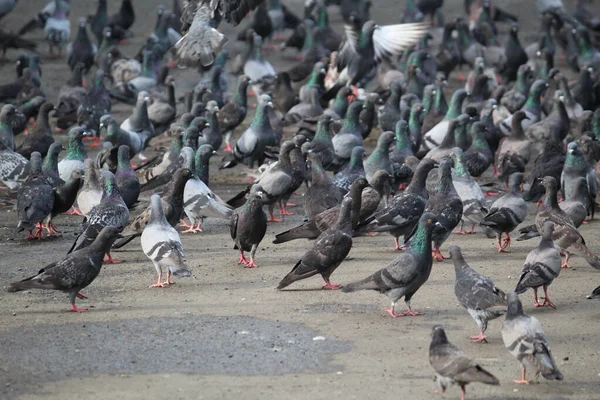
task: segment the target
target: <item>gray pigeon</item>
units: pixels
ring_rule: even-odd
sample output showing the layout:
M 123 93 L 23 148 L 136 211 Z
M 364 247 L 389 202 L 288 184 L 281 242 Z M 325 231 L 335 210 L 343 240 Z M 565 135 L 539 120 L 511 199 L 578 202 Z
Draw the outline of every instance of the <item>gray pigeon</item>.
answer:
M 436 215 L 439 225 L 434 227 L 432 235 L 433 243 L 433 257 L 439 262 L 445 259 L 440 250 L 441 245 L 444 243 L 461 220 L 463 211 L 463 204 L 454 187 L 452 180 L 452 160 L 446 157 L 441 160 L 439 167 L 439 181 L 436 193 L 430 197 L 425 208 L 425 212 L 430 212 Z
M 334 175 L 332 182 L 335 186 L 339 187 L 346 194 L 355 180 L 366 175 L 363 163 L 363 159 L 365 156 L 365 149 L 361 146 L 357 146 L 352 150 L 352 154 L 349 162 L 346 167 Z
M 492 280 L 480 274 L 471 268 L 464 259 L 461 250 L 458 246 L 451 246 L 449 250 L 454 264 L 456 277 L 454 285 L 454 291 L 457 299 L 462 306 L 466 308 L 470 315 L 474 318 L 480 329 L 480 334 L 476 336 L 471 336 L 470 339 L 475 342 L 488 342 L 485 333 L 488 321 L 499 317 L 504 314 L 506 306 L 506 296 L 504 292 L 495 286 Z
M 550 347 L 539 320 L 524 313 L 521 302 L 518 296 L 515 292 L 508 293 L 508 309 L 501 333 L 505 345 L 508 350 L 522 365 L 522 376 L 520 380 L 513 381 L 518 384 L 528 384 L 531 382 L 526 379 L 526 369 L 531 368 L 548 380 L 563 380 L 564 378 L 562 374 L 557 367 L 551 353 Z
M 343 195 L 342 190 L 336 186 L 332 184 L 331 180 L 323 168 L 320 155 L 309 151 L 307 157 L 312 177 L 311 181 L 312 183 L 305 195 L 305 201 L 304 210 L 309 219 L 313 219 L 318 214 L 341 203 Z
M 130 151 L 128 145 L 121 145 L 118 149 L 118 162 L 115 176 L 118 188 L 123 200 L 128 208 L 132 207 L 137 203 L 140 193 L 141 186 L 138 178 L 130 163 L 129 154 Z
M 148 105 L 150 101 L 149 93 L 142 91 L 138 93 L 136 105 L 130 117 L 125 120 L 120 126 L 121 129 L 138 134 L 143 139 L 142 150 L 146 147 L 148 143 L 156 134 L 154 126 L 149 118 L 148 111 Z
M 19 232 L 25 229 L 29 231 L 28 239 L 37 238 L 40 240 L 43 229 L 41 224 L 47 216 L 51 214 L 54 202 L 54 190 L 50 182 L 42 173 L 42 167 L 41 156 L 39 152 L 34 152 L 31 154 L 30 165 L 31 171 L 25 182 L 18 191 L 17 200 L 17 210 L 19 221 L 17 227 Z M 32 235 L 33 228 L 37 228 L 36 234 Z
M 341 286 L 331 284 L 329 278 L 338 266 L 342 263 L 349 253 L 352 247 L 352 220 L 351 216 L 352 208 L 352 198 L 346 197 L 342 202 L 336 224 L 322 233 L 316 240 L 310 250 L 304 254 L 294 267 L 291 272 L 286 275 L 279 284 L 277 289 L 282 289 L 296 281 L 308 278 L 317 274 L 321 274 L 325 283 L 322 289 L 338 290 Z
M 171 274 L 178 277 L 189 277 L 192 275 L 191 271 L 185 268 L 183 248 L 178 232 L 169 224 L 164 213 L 162 205 L 162 201 L 159 195 L 155 194 L 151 196 L 151 210 L 150 221 L 145 227 L 141 236 L 141 244 L 143 252 L 153 263 L 158 275 L 158 282 L 150 287 L 164 287 L 171 284 Z M 162 283 L 162 268 L 167 267 L 167 280 Z
M 129 211 L 122 198 L 119 192 L 114 175 L 108 171 L 103 171 L 103 195 L 100 203 L 92 208 L 84 220 L 83 224 L 83 231 L 76 239 L 68 253 L 76 251 L 89 246 L 96 238 L 102 229 L 107 226 L 113 226 L 122 231 L 129 219 Z M 106 261 L 114 264 L 119 262 L 114 261 L 108 250 Z
M 268 146 L 278 146 L 280 139 L 274 131 L 268 116 L 268 109 L 273 107 L 270 96 L 266 95 L 261 95 L 258 100 L 257 109 L 251 124 L 241 136 L 234 147 L 233 152 L 223 158 L 223 163 L 219 169 L 232 168 L 240 162 L 244 162 L 249 168 L 253 168 L 255 161 L 262 165 L 265 160 L 265 148 Z
M 506 249 L 510 248 L 511 242 L 510 233 L 526 218 L 528 211 L 527 205 L 521 194 L 521 186 L 523 179 L 523 174 L 518 172 L 512 174 L 509 178 L 509 189 L 507 193 L 495 201 L 491 206 L 486 216 L 481 220 L 480 225 L 489 227 L 495 231 L 497 236 L 498 252 L 510 252 Z M 501 245 L 502 234 L 506 232 L 506 237 Z
M 70 311 L 75 312 L 84 312 L 88 310 L 78 308 L 75 303 L 75 298 L 87 299 L 79 292 L 92 283 L 99 274 L 103 261 L 104 254 L 108 252 L 112 244 L 119 236 L 120 229 L 112 226 L 103 227 L 101 232 L 90 245 L 83 249 L 72 252 L 60 261 L 50 264 L 44 268 L 36 275 L 19 282 L 12 283 L 8 289 L 10 293 L 30 289 L 42 289 L 57 290 L 68 292 L 72 307 Z
M 453 184 L 463 204 L 463 215 L 460 230 L 456 233 L 463 234 L 470 234 L 474 232 L 474 228 L 483 218 L 486 214 L 486 210 L 484 204 L 484 195 L 478 183 L 473 179 L 469 173 L 463 158 L 463 152 L 460 148 L 456 147 L 452 149 L 451 157 L 454 163 L 453 176 Z M 472 227 L 470 231 L 463 231 L 464 222 L 472 223 Z
M 363 146 L 363 139 L 359 124 L 359 117 L 363 107 L 362 103 L 357 101 L 350 104 L 342 128 L 332 139 L 335 156 L 335 169 L 339 170 L 345 166 L 350 160 L 353 149 L 357 146 Z
M 391 305 L 387 312 L 394 318 L 401 316 L 416 316 L 422 314 L 412 310 L 410 302 L 413 296 L 424 283 L 428 280 L 432 267 L 431 237 L 433 228 L 437 223 L 435 216 L 430 213 L 424 213 L 421 217 L 411 236 L 407 239 L 405 252 L 385 267 L 365 279 L 347 285 L 342 288 L 342 292 L 353 292 L 363 290 L 375 290 L 385 294 L 392 299 Z M 405 313 L 396 314 L 395 309 L 396 303 L 403 295 L 408 309 Z
M 550 306 L 552 308 L 557 308 L 549 298 L 547 288 L 560 273 L 562 261 L 560 253 L 554 244 L 552 238 L 554 230 L 554 224 L 550 221 L 546 221 L 543 226 L 543 234 L 539 246 L 528 253 L 520 278 L 515 289 L 516 294 L 522 294 L 530 288 L 534 288 L 534 307 L 540 307 Z M 539 304 L 537 292 L 539 287 L 543 287 L 544 293 L 544 302 Z
M 5 145 L 4 141 L 0 140 L 0 181 L 8 188 L 12 190 L 16 189 L 24 182 L 30 171 L 30 164 L 28 160 L 20 154 L 14 151 Z
M 256 183 L 251 189 L 246 202 L 243 206 L 233 211 L 230 222 L 230 234 L 235 244 L 233 249 L 239 249 L 241 254 L 239 264 L 243 263 L 245 268 L 253 268 L 258 267 L 254 259 L 256 251 L 266 232 L 267 226 L 267 217 L 262 208 L 262 200 L 263 194 L 261 186 Z M 247 260 L 243 254 L 248 251 L 250 252 L 250 260 Z
M 435 325 L 432 330 L 432 339 L 429 350 L 429 360 L 430 364 L 435 370 L 438 383 L 444 393 L 449 385 L 456 384 L 461 387 L 461 400 L 465 400 L 466 396 L 466 385 L 472 382 L 479 382 L 492 385 L 499 385 L 498 379 L 479 365 L 472 361 L 462 350 L 450 343 L 443 328 L 439 325 Z
M 585 179 L 587 186 L 587 192 L 588 196 L 585 200 L 586 211 L 589 208 L 593 220 L 595 207 L 594 204 L 597 193 L 597 183 L 594 168 L 588 163 L 586 158 L 575 142 L 568 143 L 567 155 L 561 176 L 561 186 L 563 194 L 563 199 L 570 199 L 574 192 L 579 179 Z
M 386 132 L 383 132 L 378 139 L 376 148 L 375 149 L 364 162 L 364 167 L 367 180 L 371 182 L 374 174 L 380 170 L 384 170 L 391 174 L 392 170 L 389 152 L 390 147 L 396 140 L 394 132 L 390 131 Z
M 73 210 L 76 215 L 88 215 L 94 206 L 95 206 L 101 202 L 103 192 L 100 173 L 93 160 L 87 158 L 84 162 L 84 184 L 77 196 L 77 203 L 78 209 Z

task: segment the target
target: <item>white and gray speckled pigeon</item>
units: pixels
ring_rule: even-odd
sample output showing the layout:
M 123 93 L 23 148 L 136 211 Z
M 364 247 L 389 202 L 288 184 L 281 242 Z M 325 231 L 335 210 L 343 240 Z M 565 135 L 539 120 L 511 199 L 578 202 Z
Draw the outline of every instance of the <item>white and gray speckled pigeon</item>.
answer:
M 451 155 L 454 165 L 452 177 L 454 186 L 463 204 L 463 215 L 460 230 L 456 233 L 465 234 L 473 233 L 475 225 L 479 224 L 486 214 L 486 210 L 484 204 L 484 195 L 479 185 L 470 175 L 463 158 L 463 151 L 456 146 L 452 151 Z M 465 222 L 473 224 L 470 231 L 464 231 L 463 226 Z
M 78 308 L 75 303 L 76 298 L 87 299 L 84 295 L 80 294 L 80 291 L 91 284 L 99 274 L 103 261 L 104 254 L 109 251 L 112 244 L 119 236 L 120 229 L 112 226 L 108 226 L 103 229 L 91 244 L 83 249 L 72 252 L 61 260 L 50 264 L 43 268 L 36 275 L 18 282 L 12 283 L 8 289 L 9 292 L 14 292 L 31 289 L 38 289 L 59 290 L 69 293 L 69 297 L 72 307 L 69 311 L 76 312 L 84 312 L 88 310 Z
M 461 400 L 465 400 L 466 396 L 466 385 L 472 382 L 479 382 L 492 385 L 499 385 L 498 379 L 479 365 L 473 361 L 460 349 L 449 342 L 445 330 L 439 325 L 435 325 L 432 330 L 432 339 L 429 350 L 429 360 L 430 364 L 435 370 L 438 383 L 444 393 L 449 385 L 455 384 L 461 387 Z
M 552 237 L 554 230 L 554 223 L 550 221 L 546 221 L 543 226 L 543 232 L 542 239 L 537 247 L 530 251 L 525 261 L 521 275 L 514 292 L 518 294 L 523 293 L 532 287 L 534 291 L 534 307 L 543 307 L 548 306 L 552 308 L 557 308 L 550 299 L 547 292 L 548 287 L 559 274 L 561 270 L 562 259 L 560 253 L 553 243 Z M 539 287 L 543 287 L 544 293 L 544 302 L 539 304 L 537 292 Z
M 456 297 L 461 305 L 466 308 L 469 313 L 477 323 L 480 329 L 480 334 L 476 336 L 471 336 L 470 339 L 479 343 L 488 341 L 485 335 L 488 321 L 504 315 L 506 306 L 506 296 L 504 292 L 495 286 L 492 280 L 480 274 L 471 268 L 464 259 L 461 250 L 458 246 L 451 246 L 449 251 L 454 264 L 456 276 L 454 286 L 454 290 Z
M 319 235 L 309 251 L 305 253 L 290 272 L 280 282 L 277 289 L 282 289 L 299 280 L 308 278 L 317 274 L 321 274 L 325 283 L 323 289 L 338 290 L 341 286 L 331 284 L 329 278 L 334 271 L 344 260 L 349 253 L 352 247 L 352 199 L 349 197 L 345 197 L 341 204 L 336 224 Z
M 156 269 L 158 276 L 158 282 L 150 287 L 164 287 L 171 284 L 171 274 L 178 277 L 189 277 L 193 274 L 185 266 L 183 247 L 178 232 L 170 225 L 165 216 L 162 206 L 162 202 L 159 195 L 155 194 L 151 198 L 151 204 L 152 210 L 149 223 L 146 226 L 141 236 L 141 244 L 143 252 L 153 263 Z M 167 268 L 167 280 L 162 283 L 162 267 Z
M 503 338 L 504 343 L 509 352 L 522 364 L 522 376 L 520 380 L 515 380 L 515 383 L 522 384 L 528 384 L 531 382 L 526 379 L 526 369 L 530 368 L 541 374 L 545 379 L 552 380 L 564 380 L 563 374 L 558 369 L 552 355 L 548 341 L 545 335 L 539 320 L 524 313 L 521 302 L 518 296 L 515 292 L 508 293 L 508 309 L 501 333 Z
M 406 244 L 406 251 L 381 270 L 362 280 L 347 285 L 342 288 L 342 292 L 353 292 L 363 290 L 374 290 L 385 294 L 391 298 L 391 305 L 387 312 L 393 317 L 422 315 L 412 310 L 410 301 L 419 288 L 428 280 L 432 267 L 431 237 L 433 228 L 438 221 L 432 213 L 424 213 Z M 408 310 L 401 314 L 396 314 L 395 307 L 398 300 L 404 297 Z
M 518 172 L 512 174 L 509 178 L 509 189 L 507 193 L 495 201 L 491 206 L 486 216 L 480 221 L 480 225 L 487 226 L 496 231 L 498 246 L 498 252 L 508 252 L 511 242 L 510 233 L 526 218 L 528 211 L 527 205 L 521 194 L 521 186 L 523 179 L 523 174 Z M 506 232 L 506 237 L 503 244 L 501 244 L 502 234 Z
M 12 190 L 16 189 L 24 182 L 30 171 L 30 162 L 23 156 L 12 149 L 2 140 L 0 140 L 0 181 L 7 187 Z
M 263 80 L 263 78 L 276 76 L 276 72 L 273 66 L 264 57 L 262 47 L 262 40 L 260 36 L 254 33 L 252 53 L 250 55 L 243 68 L 243 74 L 251 79 L 252 88 L 258 97 L 262 94 L 261 85 L 253 83 Z
M 187 182 L 184 191 L 184 210 L 190 221 L 190 225 L 189 229 L 183 232 L 202 232 L 201 228 L 204 218 L 209 217 L 224 219 L 229 219 L 233 209 L 211 190 L 197 175 L 202 172 L 198 170 L 199 166 L 202 167 L 202 163 L 198 159 L 202 157 L 209 157 L 217 153 L 210 144 L 205 144 L 200 146 L 196 152 L 196 173 L 195 177 Z
M 30 232 L 28 238 L 32 238 L 36 237 L 40 240 L 43 228 L 41 224 L 44 220 L 52 211 L 54 200 L 54 190 L 49 180 L 42 174 L 42 164 L 40 152 L 32 152 L 30 162 L 30 173 L 25 182 L 18 191 L 17 200 L 17 210 L 19 222 L 16 229 L 19 231 L 26 229 Z M 35 236 L 31 233 L 34 228 L 37 228 Z
M 102 178 L 99 170 L 92 159 L 88 159 L 84 161 L 84 184 L 77 197 L 77 206 L 81 214 L 85 216 L 89 214 L 93 207 L 100 203 L 103 193 L 102 182 Z

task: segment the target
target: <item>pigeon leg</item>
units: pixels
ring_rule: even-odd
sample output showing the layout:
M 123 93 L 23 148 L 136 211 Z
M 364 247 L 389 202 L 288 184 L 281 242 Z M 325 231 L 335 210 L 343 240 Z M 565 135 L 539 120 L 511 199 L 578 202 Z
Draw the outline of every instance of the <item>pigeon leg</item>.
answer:
M 87 311 L 87 308 L 79 308 L 74 304 L 76 303 L 72 303 L 72 307 L 69 311 L 69 312 L 73 312 L 82 313 Z
M 485 198 L 490 197 L 495 197 L 499 196 L 499 193 L 493 192 L 486 192 L 484 196 Z
M 433 257 L 434 257 L 436 261 L 441 262 L 445 259 L 447 259 L 450 257 L 444 257 L 440 250 L 438 246 L 437 245 L 433 252 Z
M 405 312 L 399 315 L 400 316 L 416 316 L 423 315 L 422 313 L 418 312 L 412 310 L 410 303 L 410 301 L 405 301 L 406 305 L 407 305 L 408 311 Z
M 73 206 L 71 211 L 66 212 L 65 214 L 70 215 L 74 215 L 83 216 L 82 212 L 80 210 L 79 211 L 77 207 Z
M 538 295 L 537 290 L 539 289 L 535 288 L 534 289 L 534 307 L 538 308 L 539 307 L 545 307 L 546 305 L 542 303 L 539 303 Z
M 295 203 L 290 202 L 286 202 L 285 206 L 288 207 L 297 207 L 297 204 Z
M 166 285 L 162 282 L 161 283 L 162 278 L 162 274 L 160 272 L 158 275 L 158 279 L 156 284 L 151 285 L 150 288 L 155 288 L 159 287 L 162 288 Z
M 474 228 L 475 230 L 475 224 L 472 224 L 472 226 L 470 230 L 468 231 L 463 232 L 466 234 L 471 234 L 475 233 Z
M 60 233 L 61 231 L 57 229 L 55 225 L 50 221 L 49 223 L 49 227 L 53 234 L 54 233 Z
M 501 244 L 501 239 L 502 235 L 501 233 L 497 236 L 498 252 L 499 253 L 510 253 L 510 251 L 509 251 L 504 248 L 506 247 Z
M 530 384 L 531 382 L 526 379 L 526 369 L 524 366 L 522 369 L 522 375 L 521 380 L 515 380 L 514 383 L 519 384 Z
M 385 310 L 391 317 L 396 318 L 402 315 L 399 314 L 396 314 L 394 310 L 395 310 L 396 301 L 392 301 L 391 304 L 390 308 Z
M 280 215 L 284 216 L 285 215 L 287 216 L 294 215 L 294 213 L 289 211 L 286 209 L 286 205 L 280 200 L 279 203 L 280 211 Z
M 461 221 L 461 223 L 460 227 L 458 231 L 455 231 L 452 233 L 456 234 L 460 234 L 462 235 L 466 234 L 466 233 L 463 228 L 464 226 L 464 221 Z
M 564 262 L 561 266 L 561 268 L 569 268 L 569 264 L 568 262 L 570 257 L 570 253 L 569 253 L 565 251 L 565 258 Z
M 29 233 L 26 239 L 26 240 L 30 240 L 35 238 L 35 235 L 33 235 L 32 231 L 29 231 Z
M 544 305 L 548 305 L 550 307 L 554 309 L 556 309 L 556 307 L 555 305 L 550 299 L 547 292 L 548 285 L 544 285 L 543 288 L 545 297 L 544 300 Z
M 250 260 L 245 266 L 245 268 L 254 268 L 258 267 L 254 260 L 256 251 L 258 247 L 258 244 L 254 244 L 251 249 L 250 256 Z
M 92 140 L 92 144 L 90 144 L 90 148 L 95 148 L 100 146 L 100 138 L 97 136 L 93 137 L 95 138 L 89 139 Z
M 76 296 L 77 298 L 82 299 L 88 299 L 88 297 L 80 293 L 77 293 Z
M 176 283 L 174 282 L 172 282 L 171 279 L 171 272 L 169 269 L 167 272 L 167 280 L 164 282 L 162 283 L 165 285 L 171 285 Z
M 398 190 L 401 190 L 402 191 L 406 189 L 406 185 L 403 183 L 399 185 Z
M 475 343 L 488 343 L 487 340 L 487 339 L 483 331 L 484 330 L 481 330 L 479 335 L 474 336 L 470 336 L 469 339 L 470 339 Z
M 461 386 L 461 400 L 466 400 L 466 391 L 465 386 Z
M 400 245 L 398 236 L 394 238 L 395 242 L 395 251 L 404 251 L 404 248 Z
M 496 165 L 493 165 L 493 174 L 496 176 L 500 176 L 501 174 L 499 170 Z
M 105 263 L 116 264 L 120 264 L 121 262 L 122 261 L 117 261 L 113 259 L 110 253 L 107 253 L 107 258 L 102 261 Z
M 36 230 L 35 237 L 39 240 L 41 240 L 43 231 L 46 227 L 46 226 L 40 223 L 37 223 L 36 226 L 37 232 Z
M 502 246 L 505 250 L 506 249 L 510 248 L 511 244 L 511 240 L 510 233 L 508 232 L 506 232 L 506 238 L 505 238 Z
M 273 214 L 274 204 L 271 204 L 269 207 L 269 211 L 270 217 L 267 222 L 271 222 L 278 223 L 283 222 L 282 218 L 281 220 L 276 219 Z
M 224 150 L 225 152 L 229 152 L 229 153 L 233 152 L 233 149 L 230 143 L 226 143 L 226 148 Z
M 248 264 L 248 260 L 245 257 L 242 251 L 238 264 Z
M 324 290 L 337 290 L 341 289 L 342 286 L 340 285 L 334 285 L 330 283 L 329 278 L 323 278 L 325 282 L 325 285 L 321 288 Z
M 188 224 L 185 220 L 182 219 L 180 225 L 187 228 L 189 228 L 184 231 L 181 232 L 184 233 L 195 233 L 200 231 L 201 232 L 202 231 L 200 227 L 201 223 L 197 228 L 192 222 L 192 224 Z

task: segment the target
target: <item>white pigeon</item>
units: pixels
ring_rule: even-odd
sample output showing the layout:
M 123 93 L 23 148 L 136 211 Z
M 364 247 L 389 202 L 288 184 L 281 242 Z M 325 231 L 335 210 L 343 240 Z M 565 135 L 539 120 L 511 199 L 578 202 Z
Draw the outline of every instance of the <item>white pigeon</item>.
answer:
M 179 234 L 169 223 L 166 218 L 164 213 L 160 196 L 156 194 L 151 196 L 151 208 L 152 206 L 150 221 L 144 229 L 141 238 L 142 249 L 145 254 L 153 263 L 156 269 L 158 276 L 158 282 L 150 287 L 164 287 L 171 284 L 171 274 L 180 277 L 190 277 L 193 273 L 185 268 L 184 255 L 183 249 Z M 167 267 L 167 280 L 162 283 L 162 268 Z

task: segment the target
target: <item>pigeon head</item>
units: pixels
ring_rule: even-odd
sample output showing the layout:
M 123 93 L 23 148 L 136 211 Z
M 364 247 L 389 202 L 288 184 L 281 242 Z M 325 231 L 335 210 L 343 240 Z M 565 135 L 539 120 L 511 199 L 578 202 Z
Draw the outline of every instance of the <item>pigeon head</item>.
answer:
M 510 32 L 513 37 L 516 37 L 518 34 L 519 30 L 518 25 L 515 24 L 511 26 Z
M 138 106 L 144 103 L 148 104 L 150 102 L 150 98 L 148 92 L 144 91 L 142 91 L 138 93 L 137 100 L 137 104 Z
M 263 189 L 261 185 L 257 184 L 254 184 L 251 188 L 248 195 L 248 201 L 250 205 L 251 208 L 256 207 L 254 208 L 262 207 L 262 202 L 267 199 L 266 198 L 266 194 Z
M 465 262 L 464 257 L 461 250 L 459 246 L 450 246 L 448 250 L 451 258 L 453 262 L 455 269 L 456 272 L 459 273 L 459 271 L 467 269 L 469 267 L 467 263 Z
M 351 198 L 351 194 L 354 191 L 358 194 L 362 193 L 363 189 L 370 186 L 366 178 L 362 177 L 361 177 L 357 179 L 351 184 L 349 193 L 345 195 Z
M 524 111 L 520 110 L 513 114 L 513 120 L 519 121 L 519 122 L 523 120 L 528 120 L 530 119 Z
M 441 325 L 435 325 L 432 329 L 431 335 L 432 339 L 432 341 L 430 347 L 432 347 L 435 345 L 444 344 L 448 343 L 448 340 L 445 331 Z
M 557 188 L 557 183 L 554 177 L 550 176 L 545 176 L 541 181 L 541 183 L 544 187 L 547 193 L 554 192 L 552 193 L 556 194 Z
M 570 142 L 568 145 L 568 153 L 573 154 L 577 152 L 578 150 L 578 146 L 576 142 Z
M 305 135 L 300 134 L 296 134 L 292 140 L 296 146 L 296 147 L 300 147 L 305 143 L 309 140 L 308 139 Z
M 516 172 L 512 174 L 511 174 L 509 178 L 508 185 L 511 191 L 514 192 L 520 192 L 521 190 L 521 186 L 523 182 L 524 178 L 524 174 L 520 172 Z
M 395 133 L 390 131 L 386 131 L 388 132 L 383 132 L 378 139 L 378 145 L 377 143 L 378 148 L 385 149 L 387 150 L 391 144 L 395 142 L 396 138 L 395 137 Z
M 195 117 L 190 123 L 189 127 L 187 128 L 193 128 L 201 131 L 205 129 L 203 128 L 210 127 L 210 124 L 206 118 L 202 117 Z
M 91 136 L 92 136 L 92 132 L 87 129 L 87 127 L 83 126 L 76 126 L 69 131 L 69 140 L 70 142 L 71 138 L 81 141 L 84 137 Z
M 0 120 L 4 123 L 5 123 L 9 122 L 10 118 L 17 112 L 17 110 L 15 106 L 11 104 L 7 104 L 2 107 L 2 108 L 0 112 Z
M 284 155 L 288 155 L 289 157 L 289 154 L 293 149 L 297 147 L 293 140 L 287 140 L 283 142 L 280 149 L 280 156 Z
M 516 292 L 513 291 L 509 293 L 507 297 L 508 303 L 508 307 L 506 317 L 507 320 L 513 319 L 518 317 L 524 315 L 522 304 Z
M 554 231 L 555 226 L 553 222 L 551 221 L 545 221 L 543 226 L 543 230 L 542 234 L 543 238 L 552 240 L 552 236 Z

